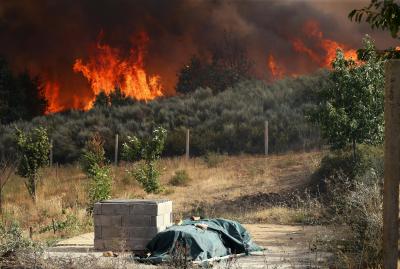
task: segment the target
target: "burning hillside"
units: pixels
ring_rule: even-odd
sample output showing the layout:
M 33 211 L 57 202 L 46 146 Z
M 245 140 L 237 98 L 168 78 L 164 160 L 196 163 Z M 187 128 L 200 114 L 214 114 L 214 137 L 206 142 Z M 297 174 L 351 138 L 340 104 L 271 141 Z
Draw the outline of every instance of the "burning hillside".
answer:
M 247 49 L 249 60 L 254 65 L 252 69 L 254 77 L 268 81 L 289 76 L 311 73 L 322 67 L 328 67 L 335 54 L 336 48 L 340 47 L 346 51 L 346 56 L 354 57 L 356 48 L 360 47 L 362 38 L 367 32 L 346 20 L 339 21 L 335 13 L 320 13 L 329 10 L 315 0 L 307 1 L 219 1 L 173 0 L 167 1 L 151 0 L 138 2 L 130 0 L 106 1 L 84 0 L 39 0 L 35 1 L 23 0 L 16 1 L 6 0 L 0 3 L 0 39 L 8 42 L 0 42 L 0 52 L 16 73 L 27 70 L 33 75 L 39 75 L 43 83 L 43 91 L 48 101 L 48 113 L 72 109 L 87 109 L 91 108 L 96 95 L 103 90 L 107 95 L 117 87 L 126 95 L 141 100 L 151 100 L 157 97 L 174 95 L 180 69 L 187 65 L 193 55 L 198 55 L 200 59 L 209 59 L 214 47 L 223 43 L 224 33 L 229 32 Z M 349 4 L 343 11 L 344 16 L 353 7 Z M 380 47 L 379 39 L 372 35 Z

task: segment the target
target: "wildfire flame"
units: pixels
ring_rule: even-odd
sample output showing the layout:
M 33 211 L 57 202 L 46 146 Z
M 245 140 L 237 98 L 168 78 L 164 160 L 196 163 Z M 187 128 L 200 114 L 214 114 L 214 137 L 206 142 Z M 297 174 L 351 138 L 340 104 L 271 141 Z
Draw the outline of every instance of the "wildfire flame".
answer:
M 60 105 L 58 101 L 59 99 L 59 88 L 60 88 L 57 82 L 50 81 L 46 81 L 43 86 L 45 96 L 48 102 L 48 106 L 47 109 L 46 114 L 53 113 L 60 111 L 64 109 L 64 107 Z
M 346 45 L 330 39 L 325 38 L 321 30 L 320 32 L 318 21 L 309 20 L 304 24 L 303 28 L 303 32 L 305 36 L 313 41 L 313 48 L 310 48 L 302 39 L 297 37 L 292 39 L 291 43 L 294 50 L 305 55 L 313 62 L 319 66 L 324 67 L 331 68 L 331 62 L 335 59 L 336 55 L 336 51 L 339 47 L 344 50 L 344 55 L 347 59 L 351 58 L 356 61 L 357 59 L 357 53 L 355 49 L 350 49 Z M 281 78 L 285 75 L 297 76 L 295 73 L 288 73 L 281 67 L 278 73 L 276 67 L 278 64 L 271 53 L 268 58 L 268 67 L 273 79 L 277 79 Z
M 268 58 L 267 65 L 270 71 L 273 78 L 277 79 L 281 79 L 285 75 L 285 71 L 282 66 L 279 65 L 276 61 L 275 57 L 271 54 L 270 54 Z
M 146 46 L 150 39 L 145 32 L 141 32 L 139 36 L 139 45 L 135 48 L 131 48 L 129 56 L 126 60 L 122 58 L 119 50 L 106 44 L 97 43 L 96 50 L 93 56 L 85 64 L 82 59 L 76 59 L 72 69 L 76 72 L 81 72 L 88 81 L 95 95 L 103 92 L 108 95 L 113 92 L 115 88 L 119 88 L 123 94 L 138 100 L 150 100 L 163 95 L 163 88 L 160 81 L 162 79 L 157 75 L 147 75 L 144 66 L 144 59 L 146 52 Z M 94 101 L 94 97 L 85 108 L 87 109 L 91 108 Z

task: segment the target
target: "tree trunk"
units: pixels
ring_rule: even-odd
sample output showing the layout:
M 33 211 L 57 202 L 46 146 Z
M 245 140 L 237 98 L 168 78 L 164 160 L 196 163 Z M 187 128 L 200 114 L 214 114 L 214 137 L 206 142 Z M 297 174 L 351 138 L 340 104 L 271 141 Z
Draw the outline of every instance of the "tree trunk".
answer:
M 353 139 L 352 144 L 353 159 L 355 162 L 356 158 L 356 143 L 355 139 Z

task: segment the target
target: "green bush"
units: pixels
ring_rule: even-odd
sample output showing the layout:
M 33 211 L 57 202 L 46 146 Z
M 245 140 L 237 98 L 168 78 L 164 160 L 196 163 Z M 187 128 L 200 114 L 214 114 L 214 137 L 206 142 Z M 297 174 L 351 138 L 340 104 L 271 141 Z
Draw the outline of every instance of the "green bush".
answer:
M 383 176 L 384 171 L 383 154 L 383 150 L 382 146 L 373 146 L 361 145 L 357 147 L 355 159 L 353 156 L 351 149 L 334 151 L 330 152 L 322 159 L 320 167 L 312 176 L 314 181 L 320 186 L 320 190 L 324 191 L 326 189 L 325 182 L 328 178 L 331 182 L 331 184 L 336 184 L 331 180 L 335 180 L 339 174 L 341 179 L 342 177 L 348 178 L 350 182 L 370 180 L 368 174 L 375 173 L 378 178 Z
M 41 252 L 42 250 L 40 245 L 26 238 L 22 235 L 22 231 L 20 227 L 17 223 L 12 223 L 8 227 L 0 223 L 0 268 L 2 264 L 6 267 L 3 268 L 17 268 L 15 267 L 7 267 L 8 262 L 14 262 L 19 257 L 17 257 L 20 252 L 30 252 L 37 251 Z
M 134 177 L 143 187 L 146 193 L 159 193 L 163 191 L 164 189 L 159 180 L 160 173 L 159 173 L 158 169 L 155 168 L 155 164 L 154 163 L 151 163 L 147 164 L 142 164 L 135 170 L 130 173 L 134 176 Z
M 111 170 L 109 166 L 98 166 L 96 163 L 90 170 L 90 180 L 88 193 L 89 201 L 88 210 L 91 214 L 95 203 L 100 201 L 110 199 L 111 197 L 112 181 Z
M 87 209 L 90 214 L 92 213 L 95 203 L 104 200 L 111 198 L 112 180 L 111 171 L 110 166 L 106 164 L 104 153 L 103 142 L 102 138 L 97 134 L 87 141 L 80 160 L 80 162 L 83 170 L 86 174 L 90 180 L 88 188 L 88 204 Z
M 175 175 L 170 179 L 169 184 L 173 185 L 174 186 L 187 186 L 191 180 L 191 179 L 188 174 L 186 170 L 177 170 L 179 171 L 175 171 Z
M 221 155 L 217 153 L 213 152 L 208 152 L 203 156 L 203 160 L 207 166 L 207 167 L 211 168 L 215 168 L 216 167 L 224 161 L 224 156 Z
M 132 162 L 142 159 L 144 162 L 131 173 L 134 177 L 143 187 L 147 193 L 160 193 L 163 189 L 159 180 L 160 173 L 156 166 L 164 147 L 167 136 L 167 131 L 161 127 L 157 127 L 152 131 L 152 136 L 146 139 L 140 139 L 135 136 L 131 137 L 128 136 L 128 142 L 123 144 L 123 155 L 125 159 Z

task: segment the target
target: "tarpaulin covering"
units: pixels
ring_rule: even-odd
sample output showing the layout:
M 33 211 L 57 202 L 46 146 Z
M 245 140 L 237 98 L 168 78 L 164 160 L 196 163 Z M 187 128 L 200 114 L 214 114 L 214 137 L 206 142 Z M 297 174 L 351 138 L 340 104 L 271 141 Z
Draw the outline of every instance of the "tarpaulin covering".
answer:
M 252 240 L 250 235 L 244 227 L 239 223 L 235 221 L 223 219 L 203 219 L 198 221 L 186 220 L 180 225 L 175 225 L 170 227 L 166 230 L 157 234 L 149 243 L 147 247 L 151 255 L 147 258 L 139 259 L 143 262 L 158 263 L 171 260 L 171 256 L 175 255 L 179 251 L 184 251 L 191 261 L 203 261 L 212 258 L 226 256 L 232 254 L 238 254 L 242 253 L 249 254 L 250 252 L 263 250 L 263 248 L 255 244 Z M 203 224 L 207 225 L 207 229 L 196 227 Z

